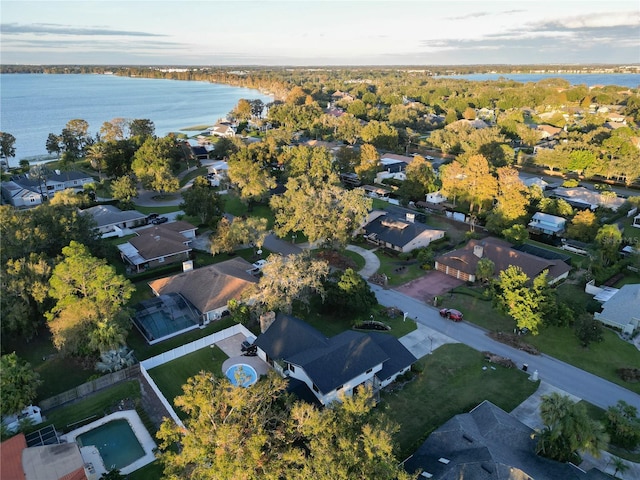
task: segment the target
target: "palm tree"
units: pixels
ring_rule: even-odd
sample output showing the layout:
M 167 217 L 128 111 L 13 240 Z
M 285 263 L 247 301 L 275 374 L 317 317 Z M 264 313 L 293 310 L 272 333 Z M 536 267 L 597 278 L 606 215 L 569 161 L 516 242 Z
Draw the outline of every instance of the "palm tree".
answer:
M 616 478 L 618 473 L 623 474 L 628 470 L 629 470 L 630 466 L 624 462 L 621 458 L 617 457 L 613 456 L 615 457 L 612 457 L 612 462 L 615 469 L 613 476 Z
M 609 438 L 602 425 L 589 417 L 584 405 L 573 402 L 568 396 L 564 396 L 555 392 L 550 395 L 543 396 L 540 408 L 540 414 L 545 427 L 541 433 L 537 448 L 537 452 L 542 455 L 560 461 L 575 461 L 579 451 L 585 451 L 596 457 L 600 457 L 600 452 L 608 443 Z

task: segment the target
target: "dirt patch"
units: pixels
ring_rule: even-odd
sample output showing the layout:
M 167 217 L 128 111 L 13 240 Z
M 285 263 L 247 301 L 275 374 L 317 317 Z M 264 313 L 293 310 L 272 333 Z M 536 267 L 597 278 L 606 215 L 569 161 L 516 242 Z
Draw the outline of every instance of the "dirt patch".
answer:
M 438 271 L 430 271 L 423 276 L 398 287 L 395 290 L 413 298 L 430 303 L 432 303 L 435 296 L 441 296 L 452 289 L 465 283 L 464 281 L 455 278 Z
M 325 250 L 317 253 L 316 255 L 318 259 L 325 260 L 331 267 L 345 271 L 348 267 L 356 271 L 358 267 L 356 263 L 352 258 L 342 255 L 338 252 L 333 251 L 329 250 Z
M 522 340 L 520 336 L 513 334 L 501 332 L 491 332 L 486 334 L 491 338 L 497 341 L 533 355 L 538 355 L 540 354 L 539 350 L 535 347 Z

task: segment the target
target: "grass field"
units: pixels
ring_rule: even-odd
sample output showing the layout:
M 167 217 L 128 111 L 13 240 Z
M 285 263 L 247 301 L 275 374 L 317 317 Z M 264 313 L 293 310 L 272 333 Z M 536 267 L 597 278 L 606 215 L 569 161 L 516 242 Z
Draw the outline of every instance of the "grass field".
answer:
M 425 270 L 421 269 L 418 262 L 408 264 L 395 255 L 379 249 L 375 253 L 380 261 L 380 267 L 377 273 L 385 274 L 388 277 L 388 286 L 398 286 L 425 275 Z M 402 270 L 398 271 L 399 267 L 404 267 Z
M 197 374 L 201 371 L 208 371 L 213 373 L 217 376 L 222 375 L 221 371 L 223 362 L 229 357 L 216 346 L 213 348 L 203 348 L 197 351 L 147 371 L 172 406 L 175 398 L 183 393 L 182 386 L 186 383 L 187 379 Z M 177 408 L 176 412 L 182 419 L 186 418 L 186 415 Z
M 386 392 L 382 394 L 381 406 L 389 417 L 401 426 L 396 438 L 399 446 L 399 459 L 405 459 L 423 442 L 430 433 L 455 415 L 467 412 L 485 400 L 489 400 L 509 413 L 537 389 L 538 384 L 530 381 L 525 373 L 515 369 L 508 369 L 498 366 L 484 370 L 483 367 L 488 366 L 481 353 L 461 344 L 449 344 L 438 348 L 433 354 L 419 360 L 417 365 L 424 370 L 415 379 L 403 387 L 401 391 L 392 393 Z

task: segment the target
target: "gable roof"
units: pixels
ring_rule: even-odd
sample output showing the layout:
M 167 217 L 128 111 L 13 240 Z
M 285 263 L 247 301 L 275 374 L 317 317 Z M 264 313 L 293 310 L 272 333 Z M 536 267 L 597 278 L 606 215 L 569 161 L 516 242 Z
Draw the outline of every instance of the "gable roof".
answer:
M 198 228 L 186 221 L 176 220 L 176 221 L 164 223 L 155 227 L 161 231 L 170 231 L 179 233 L 183 235 L 183 232 L 194 231 Z
M 544 271 L 548 269 L 548 277 L 551 282 L 555 279 L 570 271 L 571 267 L 561 260 L 543 258 L 513 249 L 509 243 L 492 237 L 488 237 L 482 240 L 471 240 L 462 248 L 440 255 L 435 259 L 439 263 L 451 267 L 471 275 L 475 275 L 477 263 L 482 258 L 488 258 L 494 262 L 496 274 L 507 269 L 510 265 L 519 266 L 529 278 L 533 279 Z M 482 257 L 478 257 L 474 252 L 475 247 L 482 247 Z
M 295 355 L 300 352 L 311 349 L 324 348 L 328 346 L 329 339 L 320 332 L 307 323 L 295 317 L 286 314 L 278 313 L 275 320 L 264 333 L 258 336 L 254 344 L 266 353 L 273 359 L 285 359 Z
M 242 258 L 238 257 L 226 261 L 156 280 L 149 283 L 150 288 L 158 295 L 170 293 L 180 293 L 188 300 L 201 312 L 205 313 L 223 307 L 232 299 L 238 299 L 243 292 L 251 285 L 257 283 L 257 279 L 246 271 L 254 267 Z
M 406 470 L 410 472 L 420 469 L 431 474 L 433 479 L 498 480 L 517 478 L 530 478 L 552 480 L 569 480 L 587 478 L 583 472 L 571 465 L 546 459 L 535 454 L 535 441 L 532 437 L 534 431 L 489 401 L 485 401 L 468 413 L 457 415 L 433 432 L 405 464 Z M 439 460 L 446 459 L 446 463 Z
M 403 247 L 419 236 L 425 234 L 429 235 L 433 234 L 434 239 L 438 237 L 437 233 L 441 231 L 430 228 L 423 224 L 396 219 L 386 213 L 377 217 L 372 220 L 363 227 L 366 235 L 375 234 L 377 239 L 395 246 Z
M 412 365 L 417 359 L 408 349 L 393 336 L 385 333 L 377 332 L 371 332 L 367 334 L 375 344 L 388 355 L 388 360 L 384 362 L 382 370 L 375 375 L 383 381 L 402 370 Z

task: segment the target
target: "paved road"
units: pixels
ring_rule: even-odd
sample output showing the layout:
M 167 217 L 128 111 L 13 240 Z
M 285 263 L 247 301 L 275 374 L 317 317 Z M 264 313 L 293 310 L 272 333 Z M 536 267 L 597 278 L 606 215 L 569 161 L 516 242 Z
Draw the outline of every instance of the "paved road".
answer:
M 407 313 L 418 322 L 471 347 L 479 351 L 488 351 L 511 359 L 520 367 L 524 364 L 528 364 L 529 373 L 538 370 L 539 378 L 552 385 L 602 408 L 607 408 L 622 400 L 640 409 L 640 395 L 608 381 L 546 355 L 532 355 L 493 340 L 486 335 L 486 331 L 467 322 L 455 323 L 440 317 L 436 309 L 401 293 L 370 284 L 381 305 L 394 306 Z

